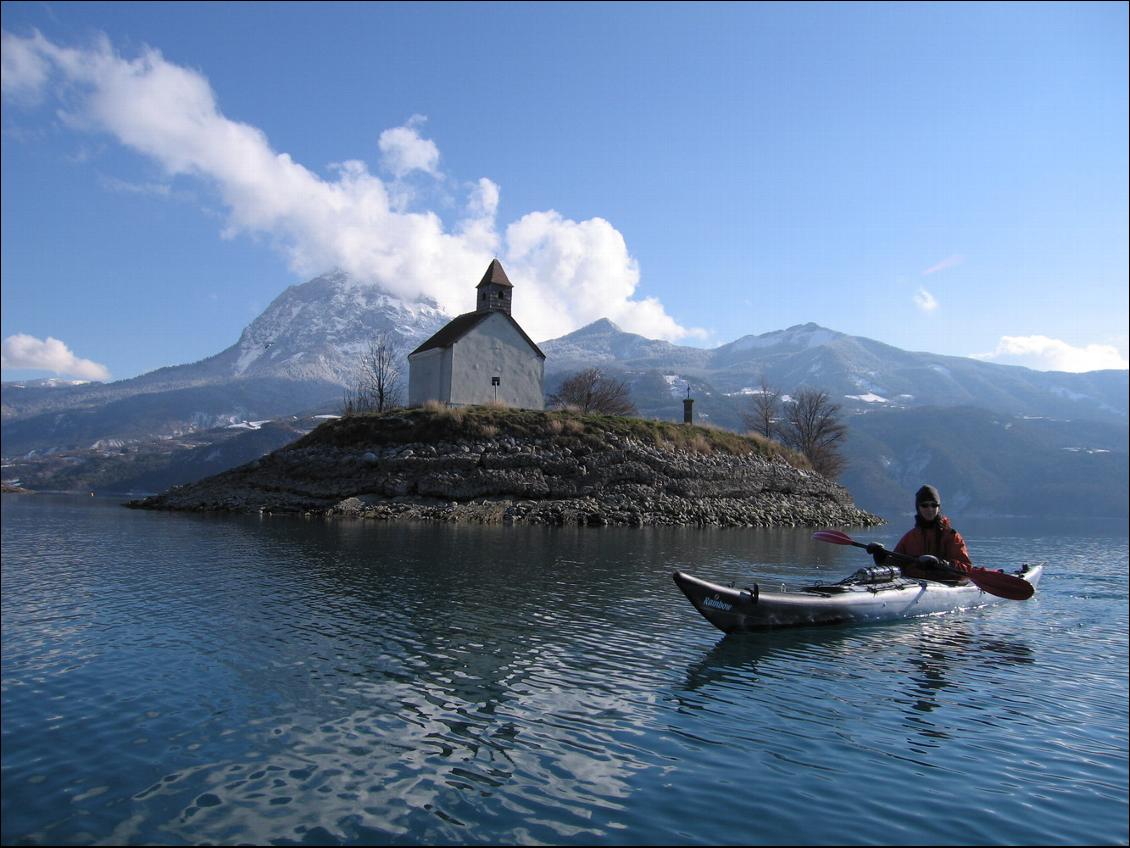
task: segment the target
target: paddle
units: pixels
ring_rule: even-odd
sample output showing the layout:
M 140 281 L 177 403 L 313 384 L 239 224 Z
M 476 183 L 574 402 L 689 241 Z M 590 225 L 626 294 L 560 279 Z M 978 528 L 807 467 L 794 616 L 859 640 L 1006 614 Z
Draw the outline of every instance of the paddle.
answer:
M 1026 600 L 1034 594 L 1034 588 L 1031 583 L 1019 577 L 1002 572 L 976 567 L 969 574 L 951 566 L 953 571 L 966 577 L 986 593 L 1012 600 Z M 813 538 L 817 540 L 842 545 L 850 545 L 865 549 L 867 545 L 856 541 L 846 534 L 835 530 L 815 531 Z M 908 563 L 915 562 L 917 558 L 891 551 L 886 551 L 887 557 L 895 561 Z

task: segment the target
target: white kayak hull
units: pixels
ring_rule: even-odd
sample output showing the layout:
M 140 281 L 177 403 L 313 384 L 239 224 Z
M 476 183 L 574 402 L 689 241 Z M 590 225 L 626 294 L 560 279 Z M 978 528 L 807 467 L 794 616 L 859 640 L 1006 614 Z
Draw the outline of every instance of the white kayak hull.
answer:
M 837 584 L 813 586 L 777 592 L 762 591 L 756 584 L 742 588 L 717 584 L 678 571 L 672 576 L 675 582 L 699 612 L 714 626 L 726 633 L 787 627 L 881 621 L 928 615 L 1005 602 L 1002 598 L 986 593 L 972 583 L 956 583 L 900 578 L 877 583 L 854 583 L 849 579 Z M 1044 564 L 1025 564 L 1014 574 L 1034 585 L 1038 584 Z

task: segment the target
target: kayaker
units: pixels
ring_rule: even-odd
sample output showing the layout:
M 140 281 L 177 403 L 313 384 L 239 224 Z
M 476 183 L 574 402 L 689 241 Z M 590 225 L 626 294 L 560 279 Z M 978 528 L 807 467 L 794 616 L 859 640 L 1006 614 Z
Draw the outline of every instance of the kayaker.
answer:
M 902 573 L 908 577 L 926 579 L 952 579 L 972 571 L 972 563 L 963 537 L 951 526 L 948 518 L 941 513 L 941 497 L 936 487 L 928 484 L 922 486 L 915 494 L 915 526 L 902 537 L 894 549 L 895 553 L 917 558 L 917 563 L 899 563 Z M 877 565 L 885 564 L 888 552 L 878 542 L 867 545 L 867 552 L 871 553 Z

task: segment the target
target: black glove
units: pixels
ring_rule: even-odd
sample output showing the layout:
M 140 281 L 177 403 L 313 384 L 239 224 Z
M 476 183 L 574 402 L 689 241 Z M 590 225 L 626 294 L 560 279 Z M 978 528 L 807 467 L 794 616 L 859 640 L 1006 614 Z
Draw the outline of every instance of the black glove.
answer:
M 887 557 L 887 552 L 882 544 L 873 542 L 866 545 L 866 552 L 872 555 L 874 561 L 877 566 L 881 566 L 885 564 Z
M 932 555 L 923 555 L 918 557 L 916 561 L 918 566 L 924 569 L 931 570 L 939 570 L 942 566 L 942 562 L 936 557 Z

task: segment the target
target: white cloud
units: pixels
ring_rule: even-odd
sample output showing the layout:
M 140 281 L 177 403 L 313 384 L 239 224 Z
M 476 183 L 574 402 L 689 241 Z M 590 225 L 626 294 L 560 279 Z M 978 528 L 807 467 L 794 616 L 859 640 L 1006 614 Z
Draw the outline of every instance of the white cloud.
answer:
M 106 381 L 110 378 L 110 373 L 106 367 L 90 360 L 76 357 L 63 342 L 52 337 L 42 340 L 26 334 L 18 334 L 4 338 L 0 351 L 0 369 L 24 369 L 52 371 L 56 374 L 91 380 Z
M 395 178 L 391 184 L 370 173 L 365 163 L 354 160 L 335 165 L 334 180 L 323 179 L 284 153 L 275 152 L 260 129 L 228 119 L 220 112 L 208 81 L 200 73 L 167 62 L 157 50 L 146 49 L 133 61 L 118 56 L 104 36 L 90 49 L 60 48 L 37 33 L 26 39 L 4 33 L 5 91 L 19 92 L 25 101 L 48 90 L 64 99 L 60 113 L 66 124 L 78 130 L 108 133 L 122 144 L 158 162 L 169 174 L 196 177 L 215 187 L 227 209 L 225 238 L 247 233 L 267 235 L 297 274 L 312 275 L 337 267 L 403 298 L 430 297 L 452 315 L 474 307 L 473 287 L 492 257 L 500 257 L 516 289 L 515 315 L 534 339 L 546 339 L 605 315 L 626 329 L 652 337 L 675 340 L 702 332 L 681 327 L 655 298 L 634 299 L 641 274 L 620 233 L 601 217 L 577 222 L 553 212 L 530 212 L 505 228 L 505 244 L 496 221 L 500 188 L 486 177 L 472 184 L 461 218 L 449 229 L 434 210 L 409 208 L 413 194 L 398 179 L 418 170 L 442 180 L 437 145 L 420 135 L 421 115 L 380 135 L 381 162 Z
M 939 306 L 939 302 L 929 291 L 924 288 L 919 288 L 915 294 L 913 299 L 917 308 L 925 312 L 932 312 Z
M 669 317 L 656 299 L 632 300 L 640 278 L 639 266 L 630 255 L 623 237 L 608 221 L 598 218 L 578 222 L 551 211 L 530 213 L 508 226 L 506 231 L 507 267 L 513 269 L 512 280 L 538 280 L 531 293 L 521 292 L 522 301 L 515 300 L 516 311 L 530 299 L 533 308 L 516 315 L 536 340 L 559 336 L 587 323 L 606 317 L 626 331 L 657 338 L 676 339 L 690 335 L 701 336 L 703 331 L 684 329 Z
M 481 178 L 474 187 L 468 206 L 468 210 L 475 218 L 487 218 L 492 219 L 496 213 L 500 195 L 500 190 L 497 184 L 486 178 Z
M 921 276 L 928 276 L 939 272 L 962 264 L 966 258 L 962 255 L 956 254 L 950 256 L 921 272 Z
M 42 54 L 46 41 L 37 33 L 29 38 L 19 38 L 4 30 L 0 36 L 0 89 L 4 97 L 30 103 L 38 102 L 42 95 L 42 90 L 48 79 L 50 64 Z
M 420 115 L 413 115 L 405 125 L 383 131 L 378 139 L 378 146 L 382 154 L 382 165 L 398 178 L 402 177 L 415 170 L 419 170 L 434 176 L 438 176 L 439 151 L 434 142 L 420 137 L 417 128 L 427 119 Z
M 987 353 L 969 354 L 972 358 L 1012 365 L 1020 365 L 1037 370 L 1051 371 L 1080 372 L 1109 369 L 1124 370 L 1130 368 L 1130 362 L 1113 345 L 1091 344 L 1084 347 L 1075 347 L 1063 341 L 1039 335 L 1021 337 L 1009 336 L 1002 337 L 994 351 Z
M 149 182 L 137 182 L 125 180 L 111 176 L 100 175 L 99 184 L 107 190 L 131 194 L 146 195 L 168 198 L 173 194 L 171 186 L 165 183 Z

